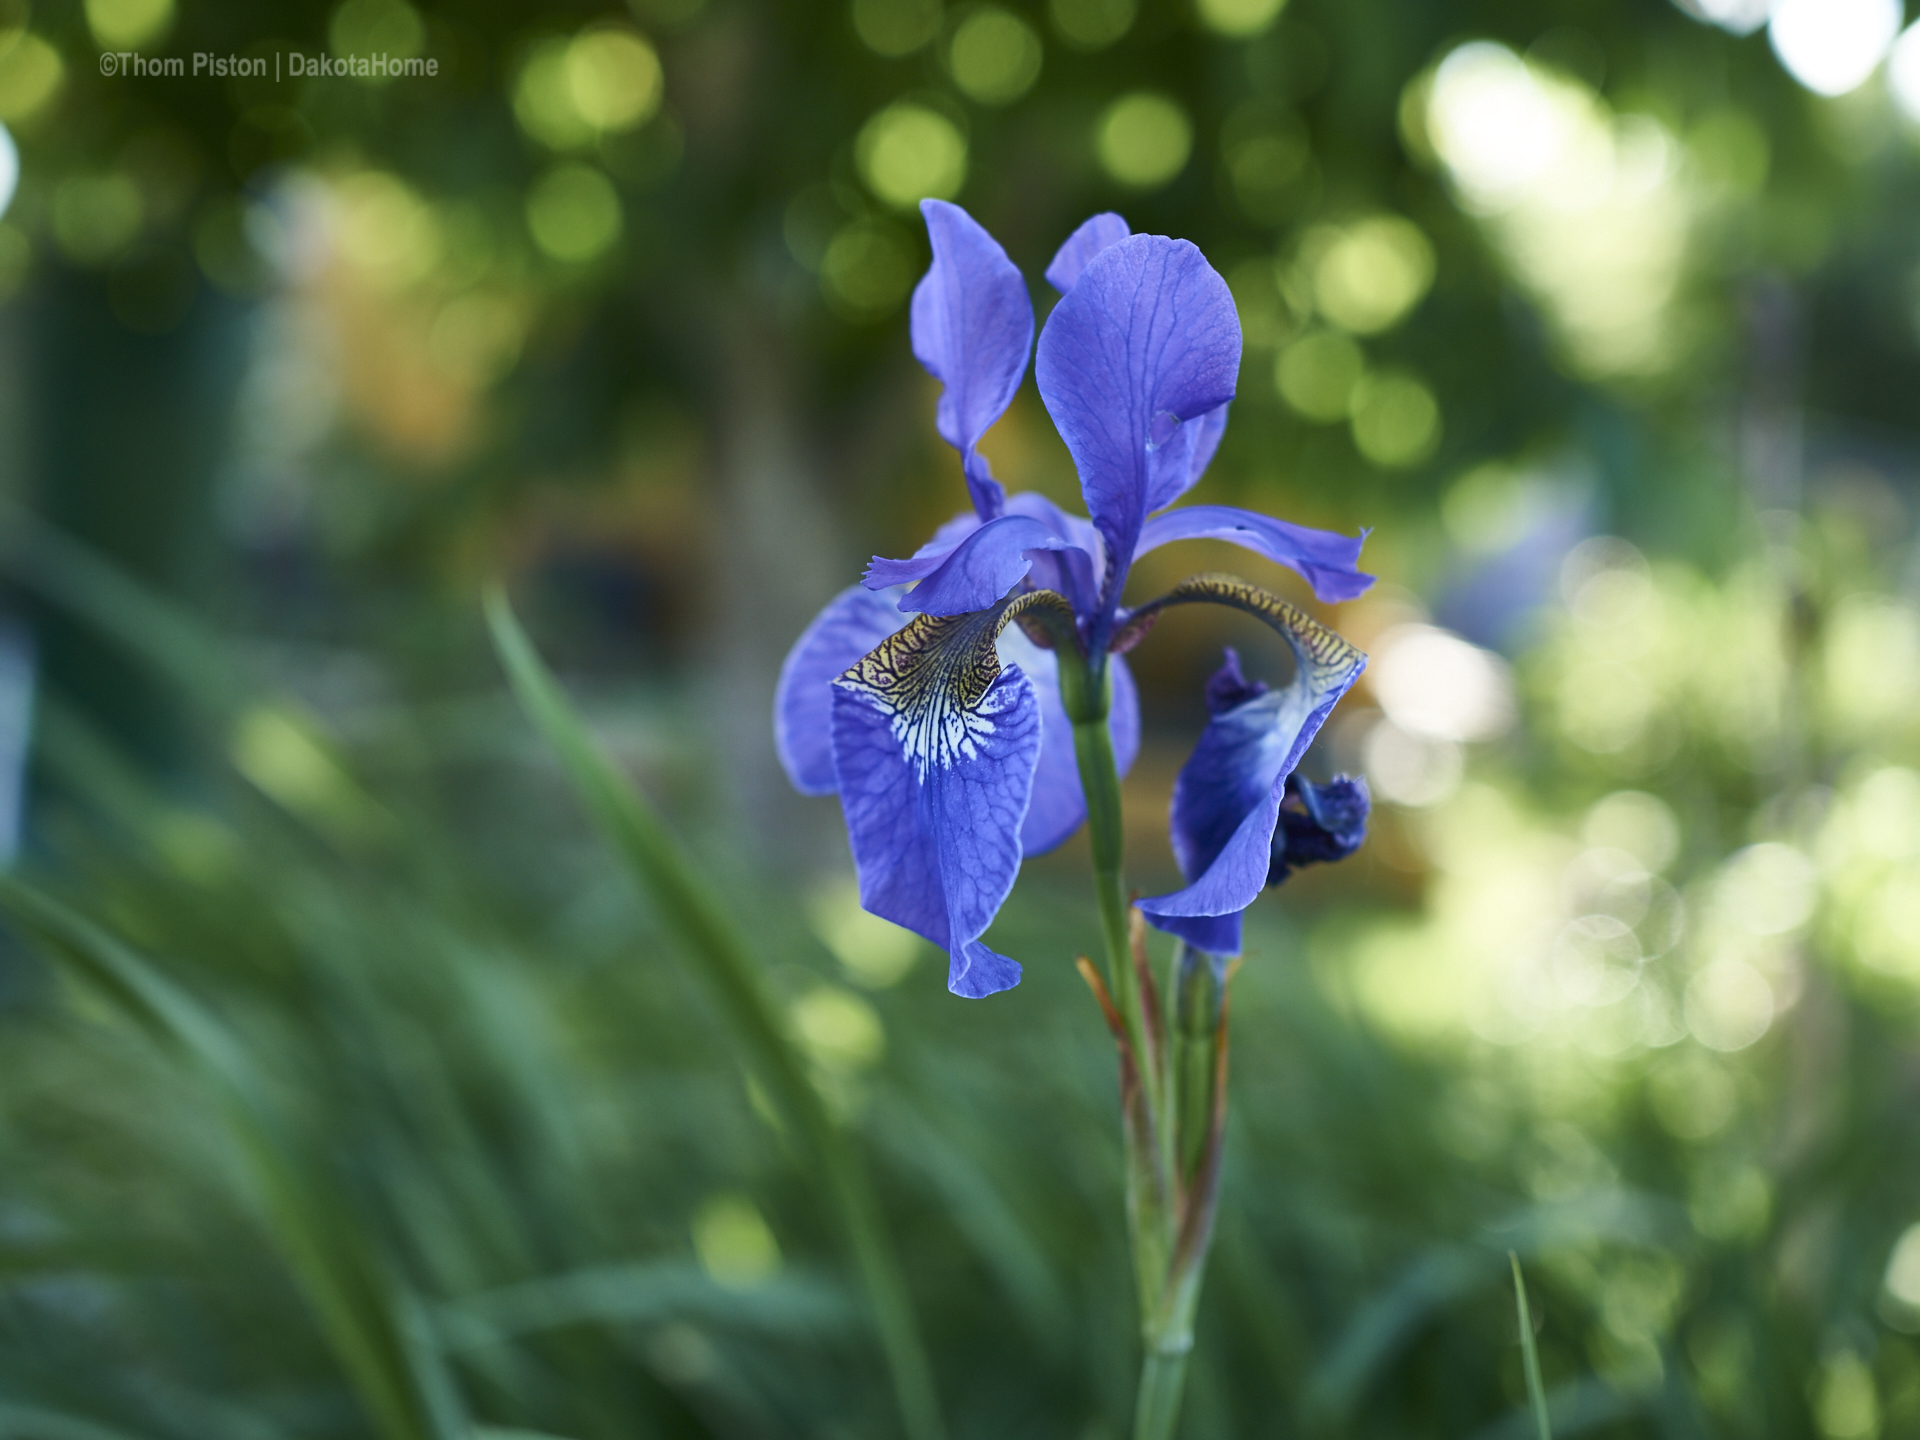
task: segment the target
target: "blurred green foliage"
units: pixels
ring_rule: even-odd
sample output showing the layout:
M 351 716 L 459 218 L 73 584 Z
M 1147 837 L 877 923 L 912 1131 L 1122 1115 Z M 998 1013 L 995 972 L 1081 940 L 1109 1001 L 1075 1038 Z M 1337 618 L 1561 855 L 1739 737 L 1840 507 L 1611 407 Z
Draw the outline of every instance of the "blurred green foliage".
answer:
M 1506 1253 L 1523 1263 L 1555 1434 L 1895 1437 L 1920 1431 L 1920 1157 L 1911 1120 L 1920 928 L 1920 621 L 1914 539 L 1918 144 L 1887 71 L 1833 100 L 1805 91 L 1733 0 L 1684 9 L 1661 0 L 1116 0 L 424 5 L 22 1 L 0 8 L 0 112 L 22 161 L 0 236 L 0 496 L 0 573 L 40 655 L 29 821 L 0 976 L 0 1434 L 34 1440 L 875 1435 L 897 1424 L 877 1339 L 815 1164 L 662 923 L 591 834 L 493 667 L 476 611 L 482 582 L 506 575 L 601 741 L 661 804 L 749 936 L 774 1011 L 871 1171 L 954 1435 L 1117 1436 L 1133 1377 L 1111 1051 L 1070 964 L 1095 931 L 1077 850 L 1030 865 L 993 941 L 1027 965 L 1018 991 L 974 1006 L 941 992 L 934 956 L 856 908 L 828 805 L 785 796 L 765 730 L 774 670 L 807 615 L 872 553 L 904 553 L 963 501 L 903 319 L 926 253 L 913 202 L 958 198 L 1032 276 L 1094 209 L 1199 242 L 1235 289 L 1248 347 L 1229 437 L 1199 496 L 1372 534 L 1376 592 L 1332 617 L 1375 661 L 1312 764 L 1365 769 L 1381 805 L 1367 850 L 1260 903 L 1234 998 L 1234 1105 L 1225 1201 L 1187 1412 L 1188 1435 L 1534 1435 Z M 1161 813 L 1219 643 L 1247 633 L 1180 616 L 1139 653 L 1150 735 L 1128 792 L 1136 883 L 1169 871 Z M 1030 388 L 986 442 L 1001 477 L 1073 502 L 1074 477 Z M 293 55 L 435 61 L 430 76 L 292 76 Z

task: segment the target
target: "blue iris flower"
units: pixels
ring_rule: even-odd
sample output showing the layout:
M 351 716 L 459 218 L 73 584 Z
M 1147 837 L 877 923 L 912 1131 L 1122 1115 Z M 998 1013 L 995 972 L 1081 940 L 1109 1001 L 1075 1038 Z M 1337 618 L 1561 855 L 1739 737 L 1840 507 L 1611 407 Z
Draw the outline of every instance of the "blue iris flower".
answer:
M 1174 785 L 1170 832 L 1177 861 L 1192 884 L 1184 891 L 1139 902 L 1150 922 L 1210 954 L 1229 957 L 1241 951 L 1241 905 L 1232 901 L 1280 882 L 1301 866 L 1345 858 L 1363 841 L 1370 802 L 1365 781 L 1342 776 L 1318 786 L 1298 775 L 1296 767 L 1322 721 L 1358 673 L 1347 656 L 1335 650 L 1330 664 L 1298 643 L 1294 680 L 1280 691 L 1244 677 L 1233 649 L 1205 688 L 1210 721 Z
M 1122 775 L 1139 749 L 1138 697 L 1122 656 L 1164 606 L 1201 600 L 1248 609 L 1283 635 L 1297 659 L 1293 681 L 1273 692 L 1238 679 L 1233 703 L 1219 705 L 1176 790 L 1172 830 L 1188 887 L 1140 904 L 1153 924 L 1221 954 L 1238 951 L 1238 913 L 1290 867 L 1356 844 L 1365 820 L 1365 788 L 1338 781 L 1328 795 L 1289 779 L 1315 732 L 1366 663 L 1360 652 L 1299 611 L 1236 581 L 1193 581 L 1133 612 L 1119 603 L 1133 560 L 1173 540 L 1226 539 L 1302 574 L 1323 602 L 1354 598 L 1372 583 L 1357 567 L 1361 541 L 1223 505 L 1174 505 L 1199 479 L 1221 441 L 1241 359 L 1241 332 L 1229 288 L 1190 242 L 1132 233 L 1117 214 L 1096 215 L 1072 233 L 1045 272 L 1060 296 L 1039 339 L 1034 369 L 1041 396 L 1077 467 L 1089 518 L 1074 517 L 1038 494 L 1006 495 L 977 446 L 1023 383 L 1035 325 L 1026 283 L 996 241 L 957 205 L 923 201 L 934 260 L 912 297 L 913 353 L 943 387 L 935 425 L 959 454 L 972 507 L 907 560 L 874 559 L 862 584 L 838 594 L 795 643 L 780 676 L 773 717 L 780 760 L 798 790 L 840 794 L 865 907 L 950 951 L 950 990 L 979 997 L 1017 984 L 1021 967 L 979 941 L 1013 884 L 1021 859 L 1062 844 L 1087 815 L 1053 635 L 1099 659 L 1111 681 L 1108 733 Z

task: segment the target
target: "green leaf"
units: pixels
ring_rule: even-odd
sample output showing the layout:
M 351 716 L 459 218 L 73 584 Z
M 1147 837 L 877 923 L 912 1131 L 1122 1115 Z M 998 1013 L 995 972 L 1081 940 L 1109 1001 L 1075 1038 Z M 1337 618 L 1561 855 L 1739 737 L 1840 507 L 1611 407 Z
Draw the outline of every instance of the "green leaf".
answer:
M 0 1401 L 0 1440 L 146 1440 L 143 1436 L 91 1420 L 40 1407 Z
M 476 1348 L 497 1344 L 501 1339 L 586 1323 L 625 1325 L 694 1318 L 729 1327 L 793 1337 L 826 1336 L 844 1328 L 857 1314 L 841 1287 L 817 1278 L 783 1274 L 741 1291 L 722 1287 L 691 1262 L 669 1261 L 582 1269 L 479 1293 L 441 1307 L 435 1322 L 448 1348 Z
M 15 504 L 0 505 L 0 572 L 119 643 L 129 655 L 180 688 L 190 698 L 217 713 L 232 713 L 245 702 L 250 689 L 219 638 L 185 609 L 152 590 L 85 545 Z
M 1526 1290 L 1517 1253 L 1509 1250 L 1508 1254 L 1513 1274 L 1528 1394 L 1538 1433 L 1538 1440 L 1552 1440 L 1552 1433 Z
M 1307 1412 L 1319 1423 L 1334 1428 L 1348 1423 L 1372 1383 L 1390 1359 L 1432 1314 L 1498 1274 L 1494 1257 L 1472 1246 L 1437 1246 L 1424 1253 L 1391 1284 L 1360 1306 L 1319 1366 L 1306 1397 Z
M 0 909 L 39 939 L 50 959 L 99 993 L 162 1049 L 199 1074 L 218 1102 L 251 1181 L 261 1216 L 352 1384 L 385 1440 L 457 1440 L 465 1427 L 450 1416 L 444 1377 L 422 1363 L 426 1349 L 394 1285 L 352 1221 L 350 1206 L 331 1183 L 325 1166 L 299 1153 L 267 1106 L 265 1078 L 234 1034 L 197 999 L 110 934 L 51 897 L 14 877 L 0 875 Z
M 840 1219 L 869 1299 L 906 1431 L 913 1440 L 938 1440 L 944 1433 L 930 1367 L 902 1276 L 861 1158 L 824 1104 L 764 982 L 758 965 L 723 903 L 695 870 L 659 816 L 620 776 L 595 744 L 513 615 L 503 591 L 488 592 L 485 606 L 496 649 L 521 704 L 557 756 L 580 799 L 682 946 L 739 1039 L 752 1070 L 816 1162 L 811 1171 Z
M 95 629 L 180 692 L 188 702 L 219 721 L 227 731 L 227 756 L 236 769 L 271 799 L 332 842 L 350 851 L 398 839 L 398 822 L 350 773 L 317 720 L 287 696 L 269 696 L 234 662 L 225 639 L 196 616 L 66 534 L 15 505 L 0 506 L 0 572 Z

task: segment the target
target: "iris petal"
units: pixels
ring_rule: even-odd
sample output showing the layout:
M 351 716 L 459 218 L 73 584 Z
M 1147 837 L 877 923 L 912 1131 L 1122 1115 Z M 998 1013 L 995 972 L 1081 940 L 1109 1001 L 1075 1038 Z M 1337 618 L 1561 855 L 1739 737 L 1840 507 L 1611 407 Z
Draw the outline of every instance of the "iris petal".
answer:
M 1099 601 L 1099 579 L 1104 549 L 1099 533 L 1089 520 L 1069 514 L 1038 492 L 1021 492 L 1007 498 L 1008 513 L 1026 515 L 1042 522 L 1049 530 L 1070 542 L 1070 548 L 1052 552 L 1034 552 L 1031 579 L 1036 587 L 1056 590 L 1066 596 L 1082 618 L 1092 613 Z
M 1205 948 L 1237 937 L 1237 927 L 1183 926 L 1185 920 L 1237 916 L 1267 884 L 1273 867 L 1274 838 L 1289 778 L 1333 707 L 1363 671 L 1366 657 L 1349 643 L 1293 607 L 1246 583 L 1205 577 L 1178 586 L 1167 604 L 1209 599 L 1254 613 L 1286 640 L 1296 660 L 1291 683 L 1276 690 L 1245 680 L 1232 653 L 1208 686 L 1211 720 L 1175 784 L 1171 818 L 1173 847 L 1189 886 L 1177 892 L 1139 902 L 1155 926 L 1185 936 L 1187 928 L 1207 931 L 1208 942 L 1186 937 Z
M 1129 237 L 1131 233 L 1126 221 L 1114 212 L 1102 212 L 1083 222 L 1061 246 L 1045 272 L 1045 278 L 1054 289 L 1063 295 L 1072 289 L 1089 262 L 1105 249 Z
M 1293 569 L 1309 581 L 1320 601 L 1334 603 L 1358 597 L 1373 583 L 1373 577 L 1356 568 L 1365 534 L 1352 538 L 1291 523 L 1232 506 L 1195 505 L 1170 510 L 1148 520 L 1142 529 L 1136 556 L 1175 541 L 1201 538 L 1226 540 Z
M 1149 915 L 1149 920 L 1155 927 L 1186 941 L 1192 948 L 1219 956 L 1236 956 L 1243 950 L 1243 909 L 1228 914 L 1216 916 L 1171 916 Z
M 1033 592 L 975 614 L 951 617 L 920 616 L 850 668 L 834 684 L 832 727 L 834 766 L 865 908 L 950 951 L 949 989 L 963 996 L 979 997 L 1017 984 L 1020 966 L 979 942 L 1015 880 L 1021 856 L 1020 836 L 1041 748 L 1041 712 L 1033 684 L 1017 666 L 1001 667 L 994 646 L 999 631 L 1018 613 L 1041 604 L 1067 608 L 1059 595 Z
M 1180 493 L 1198 483 L 1218 449 L 1226 428 L 1228 407 L 1223 405 L 1198 419 L 1193 425 L 1194 437 L 1186 481 Z M 1178 499 L 1178 493 L 1171 498 Z M 1161 503 L 1173 503 L 1169 500 Z
M 960 207 L 930 198 L 921 202 L 933 253 L 932 265 L 914 290 L 911 307 L 911 332 L 914 355 L 944 387 L 935 418 L 940 435 L 960 452 L 970 495 L 983 519 L 1000 514 L 1004 493 L 975 447 L 988 428 L 1004 413 L 1022 381 L 1032 344 L 1034 321 L 1025 281 L 997 242 Z
M 874 590 L 921 581 L 899 601 L 899 609 L 941 616 L 959 615 L 986 608 L 999 600 L 1034 567 L 1030 552 L 1068 550 L 1071 544 L 1039 520 L 1023 515 L 1006 515 L 975 528 L 946 552 L 922 553 L 908 560 L 872 559 L 862 584 Z
M 1043 398 L 1076 464 L 1089 514 L 1106 542 L 1110 571 L 1108 597 L 1117 596 L 1148 513 L 1176 499 L 1191 483 L 1194 457 L 1204 449 L 1208 426 L 1191 424 L 1232 399 L 1241 353 L 1240 331 L 1231 293 L 1197 248 L 1187 242 L 1142 234 L 1112 245 L 1095 256 L 1051 314 L 1039 342 L 1035 371 Z
M 985 524 L 971 511 L 948 520 L 908 561 L 874 558 L 867 571 L 867 586 L 911 583 L 940 573 L 950 558 L 956 562 L 953 575 L 942 575 L 939 591 L 924 585 L 913 593 L 913 603 L 901 602 L 902 608 L 946 615 L 984 607 L 1005 594 L 1024 574 L 1030 576 L 1033 588 L 1053 590 L 1065 595 L 1080 616 L 1090 613 L 1098 599 L 1098 579 L 1102 541 L 1090 522 L 1068 514 L 1037 492 L 1021 492 L 1007 498 L 1003 521 Z M 995 547 L 983 555 L 960 557 L 955 552 L 994 523 L 1001 526 L 994 536 L 979 543 Z M 1001 523 L 1015 517 L 1042 525 L 1044 532 Z
M 832 794 L 836 789 L 831 748 L 832 681 L 908 622 L 896 607 L 900 592 L 877 594 L 856 585 L 835 596 L 794 643 L 781 668 L 774 702 L 774 731 L 777 754 L 793 786 L 806 795 Z
M 1310 864 L 1328 863 L 1349 857 L 1363 843 L 1370 810 L 1370 795 L 1364 779 L 1340 775 L 1321 786 L 1305 780 L 1296 773 L 1288 779 L 1286 800 L 1279 813 L 1279 828 L 1274 838 L 1269 885 L 1278 885 L 1293 871 Z

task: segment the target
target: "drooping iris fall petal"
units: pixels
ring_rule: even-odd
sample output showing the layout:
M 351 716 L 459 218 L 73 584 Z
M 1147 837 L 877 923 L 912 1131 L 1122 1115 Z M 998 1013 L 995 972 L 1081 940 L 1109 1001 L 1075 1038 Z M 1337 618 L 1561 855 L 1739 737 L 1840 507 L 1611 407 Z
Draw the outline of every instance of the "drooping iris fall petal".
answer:
M 1152 924 L 1216 954 L 1238 952 L 1240 914 L 1269 882 L 1274 868 L 1275 834 L 1290 777 L 1330 711 L 1363 671 L 1366 657 L 1351 644 L 1296 609 L 1248 584 L 1202 577 L 1176 588 L 1172 595 L 1233 605 L 1259 617 L 1287 641 L 1296 669 L 1288 685 L 1275 689 L 1245 679 L 1232 652 L 1208 685 L 1210 721 L 1175 783 L 1171 816 L 1172 847 L 1189 884 L 1180 891 L 1139 902 Z
M 1034 592 L 974 614 L 952 617 L 920 616 L 833 682 L 831 734 L 834 767 L 865 909 L 918 933 L 950 953 L 949 989 L 976 998 L 1016 985 L 1020 966 L 979 942 L 1015 881 L 1021 857 L 1020 837 L 1041 749 L 1041 713 L 1032 683 L 1017 666 L 1001 666 L 994 643 L 1009 620 L 1026 608 L 1066 603 L 1051 592 Z
M 774 736 L 777 755 L 791 783 L 803 794 L 820 795 L 836 792 L 830 737 L 833 681 L 910 620 L 897 609 L 899 593 L 876 593 L 857 585 L 835 596 L 794 643 L 781 668 L 774 702 Z

